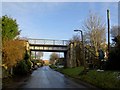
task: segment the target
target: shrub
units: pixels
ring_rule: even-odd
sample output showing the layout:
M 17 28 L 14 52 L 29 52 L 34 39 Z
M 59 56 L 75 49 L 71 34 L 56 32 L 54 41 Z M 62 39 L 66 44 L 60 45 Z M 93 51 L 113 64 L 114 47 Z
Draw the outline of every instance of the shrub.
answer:
M 15 75 L 26 75 L 28 71 L 28 67 L 24 60 L 22 60 L 14 67 L 13 71 Z
M 111 48 L 110 55 L 110 60 L 107 61 L 106 69 L 109 70 L 120 70 L 120 52 L 119 48 L 115 47 L 113 48 Z
M 24 59 L 26 64 L 28 68 L 29 71 L 32 67 L 32 63 L 30 59 L 29 60 L 30 56 L 27 51 L 26 51 L 24 55 Z
M 26 64 L 27 64 L 29 71 L 32 67 L 32 62 L 29 60 L 27 60 Z
M 24 56 L 24 60 L 27 61 L 30 57 L 27 51 L 26 52 Z
M 58 67 L 56 66 L 52 64 L 52 65 L 49 66 L 50 68 L 55 69 Z
M 111 48 L 110 53 L 110 59 L 107 63 L 106 69 L 113 70 L 120 70 L 120 36 L 118 36 L 114 38 L 113 41 L 115 41 L 116 45 L 115 43 L 115 47 Z
M 24 51 L 25 49 L 23 43 L 24 45 L 24 42 L 19 40 L 6 40 L 2 42 L 2 64 L 3 64 L 9 68 L 11 68 L 17 64 L 17 62 L 18 62 L 23 59 L 24 55 Z

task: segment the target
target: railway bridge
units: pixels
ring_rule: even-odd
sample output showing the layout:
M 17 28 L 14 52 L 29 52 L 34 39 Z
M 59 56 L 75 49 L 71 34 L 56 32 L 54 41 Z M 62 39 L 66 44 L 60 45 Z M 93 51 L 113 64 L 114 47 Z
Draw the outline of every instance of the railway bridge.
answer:
M 44 39 L 28 39 L 29 44 L 30 56 L 32 51 L 33 51 L 37 52 L 35 51 L 49 52 L 63 52 L 64 54 L 64 59 L 66 62 L 67 48 L 68 44 L 68 40 L 58 40 Z

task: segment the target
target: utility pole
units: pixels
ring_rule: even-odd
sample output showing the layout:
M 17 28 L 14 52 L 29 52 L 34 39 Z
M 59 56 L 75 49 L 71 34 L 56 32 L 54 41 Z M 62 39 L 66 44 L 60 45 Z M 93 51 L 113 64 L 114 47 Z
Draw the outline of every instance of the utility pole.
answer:
M 110 46 L 110 12 L 111 11 L 107 10 L 107 15 L 108 27 L 108 60 L 109 58 Z

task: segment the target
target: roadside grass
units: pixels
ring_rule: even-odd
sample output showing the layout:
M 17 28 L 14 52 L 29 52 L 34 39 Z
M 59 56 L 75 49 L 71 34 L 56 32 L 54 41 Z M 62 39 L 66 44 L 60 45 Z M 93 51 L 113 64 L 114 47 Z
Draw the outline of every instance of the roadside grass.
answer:
M 102 72 L 94 70 L 90 70 L 85 74 L 82 73 L 84 69 L 83 67 L 77 67 L 73 68 L 56 68 L 54 69 L 68 76 L 81 80 L 97 87 L 107 90 L 112 89 L 116 89 L 120 90 L 120 79 L 116 78 L 118 77 L 118 72 L 110 71 L 102 71 Z
M 63 69 L 65 68 L 59 68 L 55 70 L 62 72 L 60 73 L 62 73 L 75 78 L 78 78 L 80 73 L 82 72 L 84 68 L 82 67 L 77 67 L 75 68 L 67 68 Z
M 111 71 L 109 71 L 99 72 L 95 70 L 91 70 L 85 75 L 83 75 L 79 76 L 81 80 L 85 81 L 89 83 L 98 87 L 106 89 L 111 89 L 109 88 L 114 89 L 120 89 L 120 80 L 118 79 L 117 78 L 117 73 L 115 73 Z
M 58 68 L 54 65 L 50 65 L 48 66 L 52 69 L 56 69 Z

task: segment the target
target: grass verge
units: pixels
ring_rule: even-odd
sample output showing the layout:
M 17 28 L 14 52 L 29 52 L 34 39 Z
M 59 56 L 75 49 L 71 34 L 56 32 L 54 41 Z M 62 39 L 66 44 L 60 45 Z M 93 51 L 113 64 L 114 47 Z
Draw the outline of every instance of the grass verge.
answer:
M 109 71 L 102 71 L 102 72 L 94 70 L 90 70 L 85 74 L 82 73 L 84 69 L 83 67 L 68 68 L 57 68 L 53 66 L 52 68 L 56 69 L 55 70 L 60 72 L 70 77 L 75 78 L 76 78 L 83 81 L 95 86 L 100 88 L 103 89 L 107 90 L 111 89 L 115 89 L 120 90 L 120 78 L 116 78 L 119 76 L 119 72 Z

